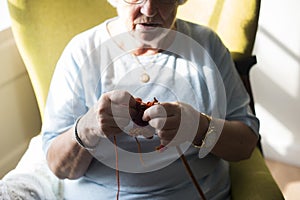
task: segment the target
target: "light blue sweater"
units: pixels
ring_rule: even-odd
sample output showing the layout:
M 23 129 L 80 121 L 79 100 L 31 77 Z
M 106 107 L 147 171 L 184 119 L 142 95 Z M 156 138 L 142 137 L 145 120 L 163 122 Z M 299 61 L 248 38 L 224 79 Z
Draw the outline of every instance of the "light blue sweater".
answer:
M 216 118 L 242 121 L 249 126 L 258 134 L 258 120 L 250 111 L 248 104 L 249 98 L 236 71 L 229 53 L 215 33 L 205 27 L 189 23 L 181 20 L 177 20 L 177 34 L 174 43 L 169 47 L 155 56 L 138 56 L 139 62 L 127 51 L 123 50 L 113 41 L 119 37 L 111 39 L 106 28 L 109 20 L 75 37 L 68 45 L 64 51 L 57 65 L 51 85 L 45 112 L 43 128 L 43 146 L 46 153 L 53 139 L 74 125 L 74 121 L 96 103 L 100 96 L 105 92 L 117 89 L 128 90 L 134 97 L 140 97 L 145 101 L 151 101 L 155 96 L 160 102 L 180 101 L 191 105 L 197 110 L 211 115 Z M 160 143 L 156 135 L 152 140 L 139 138 L 142 147 L 144 163 L 140 162 L 140 155 L 137 151 L 137 144 L 133 137 L 123 134 L 117 138 L 120 155 L 120 199 L 149 199 L 153 200 L 178 199 L 200 199 L 175 150 L 171 148 L 164 153 L 157 153 L 154 148 Z M 117 187 L 115 167 L 115 154 L 112 142 L 103 138 L 93 154 L 95 158 L 84 176 L 77 180 L 65 180 L 65 199 L 72 199 L 105 200 L 116 199 Z M 182 148 L 189 163 L 207 198 L 212 199 L 226 199 L 230 197 L 230 180 L 227 162 L 214 156 L 207 151 L 200 154 L 196 148 L 183 144 Z M 147 84 L 140 81 L 140 77 L 145 71 L 150 75 L 150 80 Z

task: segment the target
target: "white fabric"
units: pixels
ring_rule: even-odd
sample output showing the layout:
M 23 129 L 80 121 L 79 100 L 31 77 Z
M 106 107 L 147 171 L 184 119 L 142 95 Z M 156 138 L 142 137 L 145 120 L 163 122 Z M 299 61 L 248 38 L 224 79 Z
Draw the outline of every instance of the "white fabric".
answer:
M 33 138 L 32 138 L 28 148 L 15 169 L 6 174 L 2 180 L 0 180 L 0 200 L 14 200 L 18 199 L 39 200 L 58 200 L 63 199 L 62 188 L 62 181 L 57 178 L 50 170 L 47 165 L 42 149 L 42 145 L 41 136 L 39 135 Z

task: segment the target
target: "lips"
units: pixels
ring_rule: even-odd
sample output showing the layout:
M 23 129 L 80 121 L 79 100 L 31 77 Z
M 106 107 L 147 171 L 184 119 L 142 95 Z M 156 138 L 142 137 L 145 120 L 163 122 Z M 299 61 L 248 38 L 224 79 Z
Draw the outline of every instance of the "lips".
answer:
M 140 23 L 141 25 L 146 26 L 156 27 L 160 25 L 157 23 Z
M 146 22 L 144 23 L 137 23 L 136 25 L 136 29 L 139 30 L 148 30 L 153 29 L 159 27 L 161 27 L 161 24 L 160 23 Z

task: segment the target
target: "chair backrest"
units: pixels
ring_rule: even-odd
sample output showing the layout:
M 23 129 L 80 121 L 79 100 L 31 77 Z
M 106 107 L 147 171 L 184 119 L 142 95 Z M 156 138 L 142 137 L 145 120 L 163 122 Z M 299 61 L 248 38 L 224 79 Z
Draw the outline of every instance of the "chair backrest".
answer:
M 12 21 L 12 29 L 18 48 L 26 66 L 35 92 L 41 114 L 43 117 L 44 108 L 50 83 L 51 77 L 57 61 L 65 46 L 72 37 L 78 33 L 100 23 L 106 19 L 116 15 L 115 9 L 104 0 L 60 0 L 56 1 L 44 0 L 7 0 Z M 186 4 L 179 7 L 178 17 L 197 23 L 208 25 L 218 33 L 233 55 L 236 60 L 251 55 L 256 33 L 260 0 L 188 0 Z
M 250 97 L 250 105 L 253 112 L 255 113 L 254 102 L 250 81 L 249 74 L 251 68 L 256 62 L 256 57 L 252 55 L 258 24 L 261 0 L 188 0 L 183 6 L 179 7 L 177 17 L 196 23 L 206 25 L 216 31 L 230 51 L 245 87 Z
M 183 6 L 179 7 L 178 13 L 178 17 L 195 23 L 202 24 L 208 26 L 218 33 L 227 47 L 228 47 L 232 55 L 235 60 L 238 60 L 249 57 L 253 54 L 252 53 L 256 35 L 258 23 L 260 7 L 260 0 L 188 0 Z
M 12 30 L 19 50 L 30 77 L 37 100 L 40 111 L 42 117 L 52 75 L 57 61 L 66 45 L 73 36 L 117 14 L 115 10 L 106 0 L 60 0 L 56 1 L 46 0 L 7 0 L 12 21 Z

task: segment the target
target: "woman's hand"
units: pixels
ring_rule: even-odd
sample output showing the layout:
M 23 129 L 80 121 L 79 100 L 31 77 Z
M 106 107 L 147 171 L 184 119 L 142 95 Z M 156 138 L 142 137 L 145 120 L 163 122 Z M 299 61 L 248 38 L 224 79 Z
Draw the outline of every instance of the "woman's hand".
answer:
M 164 145 L 176 146 L 187 141 L 192 143 L 201 145 L 203 139 L 209 127 L 209 122 L 206 117 L 189 105 L 181 102 L 176 102 L 174 103 L 161 103 L 146 109 L 143 116 L 143 120 L 148 121 L 149 125 L 153 127 L 157 130 L 157 133 L 161 140 L 161 144 Z M 214 121 L 216 127 L 216 131 L 220 131 L 220 135 L 217 139 L 216 143 L 211 151 L 211 153 L 227 161 L 238 161 L 249 158 L 258 141 L 258 138 L 251 128 L 242 122 L 238 121 L 231 121 L 223 120 L 218 126 L 217 124 L 220 119 Z
M 191 106 L 187 104 L 180 102 L 175 102 L 173 103 L 162 103 L 153 106 L 149 108 L 144 112 L 143 119 L 144 121 L 148 121 L 150 126 L 151 126 L 157 130 L 157 133 L 161 140 L 161 144 L 165 146 L 169 144 L 173 146 L 178 145 L 187 141 L 192 142 L 198 131 L 198 127 L 200 122 L 200 113 Z
M 77 124 L 77 134 L 85 146 L 92 148 L 98 144 L 101 137 L 108 137 L 120 133 L 122 128 L 128 124 L 130 120 L 129 112 L 135 104 L 134 98 L 126 91 L 112 91 L 103 94 L 95 105 L 84 115 L 80 119 Z M 79 145 L 78 145 L 76 141 L 72 139 L 74 134 L 73 127 L 55 138 L 48 150 L 47 156 L 47 160 L 50 168 L 55 175 L 60 178 L 76 179 L 84 175 L 89 166 L 89 165 L 93 158 L 89 151 L 87 151 Z
M 128 125 L 131 119 L 129 113 L 130 112 L 135 112 L 134 108 L 136 101 L 128 92 L 124 91 L 117 90 L 109 92 L 103 94 L 98 101 L 86 114 L 82 116 L 77 125 L 77 131 L 79 136 L 83 142 L 87 147 L 93 147 L 97 145 L 101 137 L 109 137 L 121 133 L 124 128 Z

